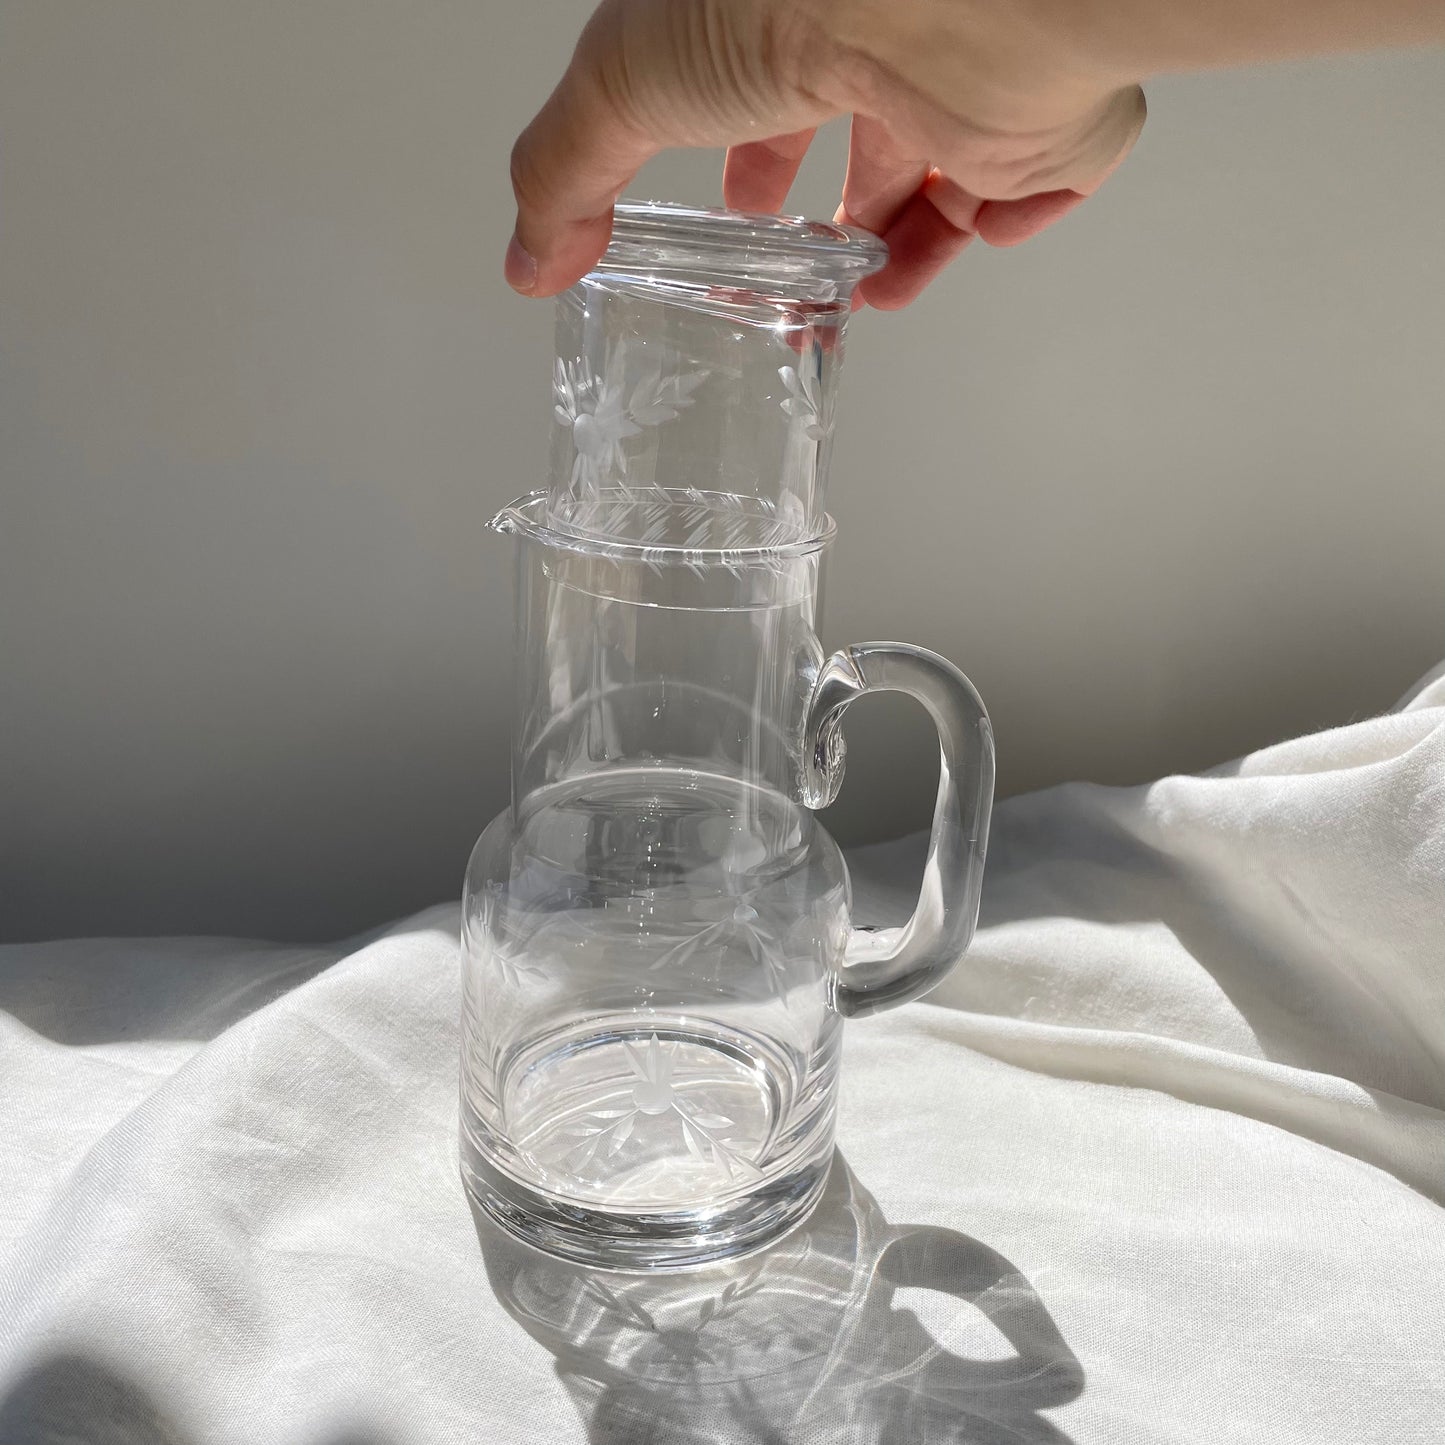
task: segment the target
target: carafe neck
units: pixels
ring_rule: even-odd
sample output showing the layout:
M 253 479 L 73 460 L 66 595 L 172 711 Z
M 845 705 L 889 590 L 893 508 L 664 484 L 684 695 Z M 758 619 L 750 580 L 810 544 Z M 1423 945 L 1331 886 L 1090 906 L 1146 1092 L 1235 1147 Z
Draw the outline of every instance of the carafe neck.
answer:
M 625 769 L 671 769 L 743 782 L 793 797 L 799 796 L 803 723 L 810 692 L 823 660 L 817 633 L 821 560 L 830 534 L 762 547 L 700 548 L 606 544 L 559 529 L 549 519 L 547 498 L 542 493 L 504 512 L 494 525 L 518 538 L 516 674 L 513 756 L 513 808 L 522 816 L 542 790 L 594 774 Z M 697 509 L 671 500 L 671 527 L 684 535 L 704 528 Z M 710 526 L 741 525 L 728 509 Z

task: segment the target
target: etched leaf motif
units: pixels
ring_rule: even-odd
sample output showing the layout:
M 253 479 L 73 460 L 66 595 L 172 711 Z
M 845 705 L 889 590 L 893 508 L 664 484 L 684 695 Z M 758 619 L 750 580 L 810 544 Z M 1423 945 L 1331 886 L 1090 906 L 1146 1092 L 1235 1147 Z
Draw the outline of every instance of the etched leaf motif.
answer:
M 649 972 L 669 971 L 692 963 L 701 951 L 719 942 L 725 937 L 727 929 L 726 921 L 707 925 L 698 933 L 660 954 L 649 966 Z
M 753 1163 L 706 1129 L 686 1111 L 679 1106 L 677 1112 L 682 1125 L 685 1144 L 691 1154 L 700 1161 L 719 1165 L 730 1179 L 760 1177 L 761 1172 Z
M 614 1312 L 636 1329 L 656 1333 L 657 1325 L 652 1315 L 644 1307 L 622 1294 L 608 1287 L 599 1280 L 593 1279 L 588 1283 L 588 1292 L 599 1302 Z
M 673 1104 L 671 1051 L 664 1051 L 656 1034 L 652 1034 L 645 1051 L 641 1054 L 629 1043 L 626 1047 L 633 1070 L 637 1078 L 632 1090 L 632 1100 L 636 1109 L 644 1114 L 655 1115 L 665 1113 Z
M 782 544 L 800 539 L 805 535 L 807 524 L 806 510 L 801 499 L 791 491 L 787 491 L 780 497 L 777 509 L 777 521 L 774 538 L 770 540 L 770 545 Z
M 629 1113 L 617 1127 L 613 1133 L 611 1142 L 608 1147 L 609 1156 L 616 1154 L 631 1136 L 635 1121 L 635 1114 Z
M 649 972 L 673 971 L 706 964 L 715 967 L 732 955 L 743 953 L 753 965 L 765 969 L 781 986 L 782 966 L 778 945 L 760 923 L 757 911 L 743 899 L 739 898 L 730 917 L 707 925 L 696 934 L 664 952 L 649 965 Z
M 693 1126 L 686 1116 L 681 1116 L 684 1142 L 690 1154 L 700 1162 L 708 1163 L 709 1155 L 705 1147 L 712 1142 L 703 1130 Z
M 610 1159 L 622 1152 L 629 1142 L 643 1133 L 656 1142 L 656 1130 L 672 1118 L 689 1155 L 700 1163 L 719 1168 L 728 1179 L 760 1177 L 761 1172 L 725 1134 L 737 1125 L 729 1115 L 692 1105 L 678 1090 L 687 1087 L 714 1086 L 725 1081 L 708 1071 L 691 1071 L 678 1076 L 675 1044 L 664 1044 L 657 1034 L 651 1034 L 645 1045 L 624 1041 L 632 1079 L 630 1093 L 620 1107 L 595 1108 L 558 1128 L 557 1137 L 573 1141 L 561 1151 L 575 1171 L 586 1167 L 600 1158 Z
M 516 988 L 521 986 L 524 979 L 536 982 L 545 980 L 546 972 L 541 966 L 526 961 L 497 946 L 493 952 L 493 959 L 504 981 L 510 986 Z
M 764 1266 L 759 1265 L 742 1280 L 738 1284 L 736 1297 L 740 1299 L 748 1297 L 756 1293 L 764 1287 L 764 1281 L 763 1276 Z
M 633 390 L 629 406 L 630 417 L 641 427 L 654 426 L 673 419 L 679 411 L 692 405 L 692 394 L 710 373 L 704 370 L 688 374 L 674 373 L 664 376 L 660 366 L 654 366 L 638 382 Z
M 763 1266 L 758 1266 L 747 1275 L 740 1279 L 734 1280 L 727 1285 L 719 1298 L 716 1316 L 719 1320 L 728 1318 L 736 1308 L 739 1303 L 756 1293 L 764 1287 Z
M 825 404 L 818 376 L 810 372 L 801 373 L 793 365 L 785 365 L 777 369 L 788 395 L 780 402 L 782 410 L 801 424 L 806 435 L 817 442 L 823 440 L 832 428 L 832 415 L 831 396 Z
M 661 425 L 692 404 L 692 394 L 708 375 L 707 371 L 663 373 L 661 365 L 651 364 L 629 388 L 628 383 L 628 347 L 621 341 L 606 351 L 600 377 L 590 372 L 581 357 L 572 363 L 558 358 L 554 365 L 554 416 L 560 425 L 570 428 L 575 449 L 571 475 L 573 490 L 594 499 L 605 480 L 621 481 L 627 475 L 627 458 L 622 444 L 646 428 Z
M 505 919 L 505 896 L 500 884 L 493 880 L 487 882 L 480 896 L 480 932 L 489 943 L 484 949 L 484 958 L 496 969 L 504 983 L 513 988 L 520 987 L 523 980 L 542 981 L 546 976 L 545 969 L 517 952 L 518 940 L 510 936 Z
M 554 364 L 554 414 L 559 423 L 570 427 L 582 410 L 578 395 L 578 387 L 576 375 L 569 364 L 558 358 Z

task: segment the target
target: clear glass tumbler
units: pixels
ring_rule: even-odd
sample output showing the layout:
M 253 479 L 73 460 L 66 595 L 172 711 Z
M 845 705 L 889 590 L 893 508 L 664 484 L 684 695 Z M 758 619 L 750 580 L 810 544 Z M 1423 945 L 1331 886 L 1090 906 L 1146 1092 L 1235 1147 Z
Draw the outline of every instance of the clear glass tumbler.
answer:
M 992 793 L 994 751 L 986 711 L 969 681 L 947 661 L 915 647 L 875 642 L 826 656 L 817 637 L 820 569 L 833 529 L 822 507 L 837 370 L 853 284 L 882 261 L 882 245 L 861 232 L 778 219 L 624 205 L 604 264 L 560 300 L 551 485 L 503 510 L 492 526 L 516 541 L 518 576 L 511 806 L 479 839 L 463 891 L 462 1173 L 477 1202 L 510 1231 L 543 1248 L 595 1266 L 644 1269 L 699 1263 L 759 1247 L 804 1217 L 821 1194 L 832 1157 L 841 1019 L 916 997 L 958 961 L 975 927 Z M 835 797 L 843 772 L 842 714 L 858 695 L 883 688 L 914 694 L 937 723 L 943 761 L 932 838 L 916 912 L 904 928 L 868 932 L 852 927 L 846 863 L 812 812 Z

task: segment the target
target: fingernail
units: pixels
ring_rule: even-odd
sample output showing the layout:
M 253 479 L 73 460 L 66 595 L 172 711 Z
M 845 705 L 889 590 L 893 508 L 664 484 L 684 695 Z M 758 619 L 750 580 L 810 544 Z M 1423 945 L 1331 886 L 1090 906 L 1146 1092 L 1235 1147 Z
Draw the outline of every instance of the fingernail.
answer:
M 535 258 L 522 246 L 514 231 L 507 247 L 504 264 L 504 274 L 509 285 L 522 295 L 531 295 L 535 291 L 537 276 L 537 264 Z

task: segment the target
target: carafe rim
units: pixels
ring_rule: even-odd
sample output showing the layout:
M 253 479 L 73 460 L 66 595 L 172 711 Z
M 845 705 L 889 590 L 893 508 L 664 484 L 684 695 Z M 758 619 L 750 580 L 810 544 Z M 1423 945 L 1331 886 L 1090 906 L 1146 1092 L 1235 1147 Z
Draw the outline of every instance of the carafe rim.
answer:
M 589 557 L 621 563 L 643 563 L 654 567 L 679 566 L 695 570 L 710 568 L 733 569 L 753 563 L 786 562 L 824 552 L 833 542 L 837 530 L 832 517 L 825 514 L 810 533 L 767 545 L 719 547 L 696 547 L 673 544 L 650 544 L 572 528 L 554 514 L 549 491 L 537 490 L 524 494 L 500 510 L 487 524 L 489 530 Z M 644 489 L 648 493 L 665 495 L 664 505 L 705 507 L 714 499 L 732 508 L 752 504 L 759 517 L 772 515 L 762 500 L 725 493 L 661 487 Z M 618 489 L 619 494 L 635 500 L 640 490 Z
M 635 278 L 653 267 L 676 278 L 691 272 L 704 281 L 714 271 L 775 283 L 829 281 L 850 287 L 887 264 L 889 247 L 877 235 L 858 227 L 797 217 L 695 207 L 667 202 L 626 200 L 615 205 L 611 241 L 591 280 L 622 271 Z M 806 285 L 799 295 L 801 301 L 809 294 Z

